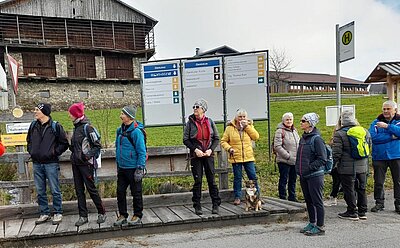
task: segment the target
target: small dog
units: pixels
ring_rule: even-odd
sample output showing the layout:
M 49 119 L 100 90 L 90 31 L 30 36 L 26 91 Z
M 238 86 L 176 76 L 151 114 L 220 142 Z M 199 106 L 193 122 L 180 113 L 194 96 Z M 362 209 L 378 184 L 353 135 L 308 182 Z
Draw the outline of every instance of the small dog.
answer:
M 257 192 L 257 189 L 254 181 L 253 180 L 249 180 L 244 184 L 246 184 L 245 193 L 246 202 L 245 211 L 249 211 L 251 209 L 258 211 L 262 209 L 262 202 L 259 197 L 259 192 Z

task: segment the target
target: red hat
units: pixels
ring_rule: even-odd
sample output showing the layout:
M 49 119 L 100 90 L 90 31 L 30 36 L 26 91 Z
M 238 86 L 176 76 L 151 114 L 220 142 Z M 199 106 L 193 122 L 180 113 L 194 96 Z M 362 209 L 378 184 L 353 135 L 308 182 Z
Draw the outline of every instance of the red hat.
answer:
M 5 152 L 5 148 L 3 144 L 2 143 L 1 141 L 0 143 L 0 156 L 2 156 Z
M 71 115 L 76 118 L 81 118 L 84 114 L 84 106 L 83 102 L 78 102 L 80 103 L 76 103 L 70 106 L 68 110 Z

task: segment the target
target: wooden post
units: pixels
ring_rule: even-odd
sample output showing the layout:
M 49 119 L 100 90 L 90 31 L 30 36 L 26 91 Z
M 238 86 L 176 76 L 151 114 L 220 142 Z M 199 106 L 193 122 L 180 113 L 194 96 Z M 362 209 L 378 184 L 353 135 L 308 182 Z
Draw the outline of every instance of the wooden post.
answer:
M 227 168 L 228 166 L 227 154 L 225 150 L 221 147 L 221 150 L 217 153 L 218 163 L 219 168 Z M 229 187 L 228 176 L 228 172 L 224 173 L 220 173 L 219 180 L 219 188 L 222 189 L 228 189 Z
M 389 100 L 391 100 L 395 101 L 394 94 L 395 94 L 394 89 L 394 85 L 392 81 L 392 77 L 391 79 L 390 74 L 387 74 L 386 81 L 387 79 L 387 92 Z
M 24 150 L 24 146 L 16 146 L 16 151 L 18 154 L 18 172 L 19 180 L 28 180 L 27 173 L 25 165 L 25 163 L 23 155 L 25 151 Z M 21 188 L 19 193 L 20 197 L 20 203 L 24 204 L 26 203 L 30 203 L 31 201 L 31 199 L 30 188 Z

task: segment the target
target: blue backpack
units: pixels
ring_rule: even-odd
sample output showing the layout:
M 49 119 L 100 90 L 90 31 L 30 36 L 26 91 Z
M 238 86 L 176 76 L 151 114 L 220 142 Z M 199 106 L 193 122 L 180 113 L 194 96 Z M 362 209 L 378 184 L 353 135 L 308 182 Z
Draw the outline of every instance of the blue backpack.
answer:
M 327 162 L 325 163 L 324 170 L 324 174 L 330 174 L 332 170 L 333 166 L 333 159 L 332 150 L 330 146 L 324 142 L 325 148 L 326 148 L 327 158 Z M 311 149 L 314 153 L 315 152 L 314 148 L 314 144 L 315 140 L 317 137 L 322 137 L 319 135 L 316 135 L 312 136 L 310 141 Z
M 55 136 L 57 139 L 59 136 L 59 132 L 57 130 L 57 121 L 52 121 L 51 124 L 51 128 L 52 132 Z M 29 133 L 34 126 L 35 126 L 38 121 L 37 120 L 33 120 L 35 121 L 32 121 L 28 130 Z

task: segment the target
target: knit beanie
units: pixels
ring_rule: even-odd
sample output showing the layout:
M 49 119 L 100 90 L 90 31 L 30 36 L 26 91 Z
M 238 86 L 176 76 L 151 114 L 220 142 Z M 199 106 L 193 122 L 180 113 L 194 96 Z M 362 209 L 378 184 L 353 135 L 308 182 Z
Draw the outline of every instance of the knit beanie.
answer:
M 341 125 L 344 126 L 357 125 L 357 122 L 354 116 L 354 113 L 350 111 L 346 110 L 341 113 Z
M 70 106 L 68 110 L 71 115 L 76 118 L 81 118 L 84 114 L 84 106 L 83 102 L 78 102 L 80 103 L 75 103 Z
M 39 103 L 37 106 L 37 107 L 44 115 L 49 116 L 50 116 L 51 112 L 51 105 L 46 103 Z
M 302 118 L 303 119 L 310 123 L 311 126 L 313 127 L 317 126 L 316 125 L 319 121 L 319 115 L 315 113 L 306 113 L 308 114 L 304 114 Z
M 293 119 L 293 114 L 290 112 L 286 112 L 288 113 L 283 114 L 282 119 L 282 121 L 284 121 L 289 118 Z
M 136 113 L 137 110 L 135 106 L 129 105 L 131 106 L 126 106 L 122 108 L 122 112 L 126 115 L 132 119 L 135 119 Z
M 201 99 L 197 100 L 194 104 L 194 106 L 198 106 L 202 108 L 204 112 L 206 112 L 208 108 L 207 103 L 207 101 L 203 99 Z

